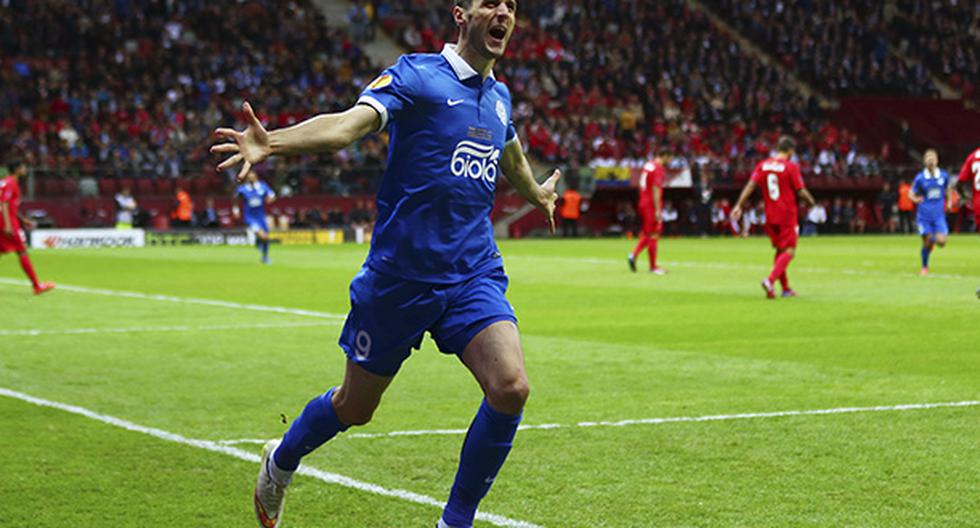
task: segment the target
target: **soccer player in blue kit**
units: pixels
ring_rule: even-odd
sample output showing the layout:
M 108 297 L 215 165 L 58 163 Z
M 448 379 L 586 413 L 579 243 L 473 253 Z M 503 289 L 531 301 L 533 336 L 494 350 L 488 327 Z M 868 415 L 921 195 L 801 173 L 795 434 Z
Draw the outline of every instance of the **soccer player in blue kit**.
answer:
M 451 11 L 459 30 L 459 43 L 447 45 L 441 53 L 405 55 L 370 84 L 353 107 L 340 113 L 319 115 L 294 126 L 266 132 L 248 103 L 243 104 L 248 126 L 247 130 L 218 129 L 215 134 L 232 141 L 213 146 L 212 151 L 231 155 L 218 166 L 219 171 L 241 164 L 240 177 L 269 156 L 339 150 L 371 132 L 387 129 L 390 139 L 387 167 L 377 195 L 378 215 L 367 260 L 350 285 L 351 308 L 339 341 L 348 359 L 343 383 L 312 399 L 282 438 L 265 446 L 253 503 L 260 526 L 277 528 L 281 519 L 284 494 L 302 458 L 348 427 L 367 424 L 399 367 L 428 331 L 443 353 L 456 355 L 475 377 L 485 396 L 464 440 L 455 479 L 438 528 L 468 528 L 510 450 L 530 390 L 514 311 L 505 297 L 508 281 L 489 221 L 497 177 L 501 171 L 524 198 L 545 213 L 553 233 L 558 170 L 541 185 L 534 178 L 511 121 L 511 98 L 507 87 L 495 80 L 491 68 L 503 55 L 515 25 L 516 0 L 455 0 Z
M 266 217 L 265 206 L 274 202 L 276 198 L 274 191 L 263 181 L 259 180 L 258 176 L 254 170 L 250 170 L 245 177 L 245 182 L 239 185 L 236 191 L 236 195 L 242 202 L 242 216 L 250 237 L 254 237 L 256 246 L 260 251 L 262 264 L 270 264 L 269 253 L 269 229 Z
M 929 272 L 929 259 L 934 246 L 944 247 L 948 238 L 948 228 L 945 215 L 946 207 L 951 206 L 951 195 L 947 192 L 950 182 L 948 172 L 938 167 L 938 152 L 933 149 L 929 149 L 925 152 L 923 160 L 926 167 L 914 178 L 909 197 L 917 205 L 916 218 L 919 233 L 923 241 L 921 252 L 921 276 L 927 276 Z

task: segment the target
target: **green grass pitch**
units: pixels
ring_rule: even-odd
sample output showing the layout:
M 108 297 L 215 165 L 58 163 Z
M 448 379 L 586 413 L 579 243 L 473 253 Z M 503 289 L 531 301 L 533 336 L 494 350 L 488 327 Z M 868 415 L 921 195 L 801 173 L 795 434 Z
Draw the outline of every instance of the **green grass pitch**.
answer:
M 481 510 L 544 527 L 852 526 L 857 527 L 977 526 L 980 518 L 980 406 L 589 427 L 578 423 L 980 400 L 980 237 L 961 235 L 933 255 L 933 277 L 918 278 L 918 240 L 912 237 L 823 237 L 803 240 L 789 275 L 799 298 L 766 301 L 758 284 L 773 260 L 765 240 L 670 239 L 661 243 L 661 260 L 671 273 L 663 277 L 628 272 L 625 257 L 633 242 L 622 240 L 539 240 L 501 243 L 533 387 L 524 424 L 562 424 L 562 428 L 520 431 L 514 450 Z M 279 415 L 295 416 L 309 398 L 340 381 L 345 359 L 336 344 L 342 321 L 333 319 L 66 288 L 32 297 L 14 258 L 0 258 L 0 387 L 195 439 L 214 441 L 279 437 L 285 429 Z M 255 463 L 141 434 L 60 410 L 0 395 L 0 518 L 5 526 L 62 527 L 252 526 L 251 495 Z M 345 314 L 348 283 L 364 259 L 365 246 L 273 247 L 273 266 L 262 267 L 253 248 L 161 248 L 32 252 L 40 276 L 71 286 Z M 306 460 L 306 465 L 376 485 L 445 500 L 463 437 L 451 434 L 383 437 L 340 436 Z M 466 428 L 479 403 L 479 389 L 456 359 L 441 355 L 428 339 L 400 371 L 373 422 L 355 433 Z M 283 527 L 433 527 L 439 508 L 299 476 L 288 495 Z M 260 445 L 243 443 L 234 447 L 256 454 Z

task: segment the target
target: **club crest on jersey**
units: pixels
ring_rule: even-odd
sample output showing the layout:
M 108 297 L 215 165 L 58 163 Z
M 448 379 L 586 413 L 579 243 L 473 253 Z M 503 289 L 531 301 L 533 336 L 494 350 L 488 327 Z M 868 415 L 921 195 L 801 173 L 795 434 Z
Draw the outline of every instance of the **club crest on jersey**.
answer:
M 393 77 L 389 74 L 383 74 L 370 83 L 367 87 L 367 89 L 372 90 L 383 88 L 391 84 Z
M 508 124 L 507 119 L 507 115 L 505 106 L 502 101 L 498 99 L 496 103 L 496 108 L 495 106 L 496 113 L 502 124 L 506 127 Z
M 459 177 L 467 177 L 474 180 L 483 180 L 491 189 L 495 184 L 498 172 L 498 165 L 501 151 L 492 145 L 486 145 L 462 139 L 455 147 L 450 163 L 450 169 L 453 175 Z

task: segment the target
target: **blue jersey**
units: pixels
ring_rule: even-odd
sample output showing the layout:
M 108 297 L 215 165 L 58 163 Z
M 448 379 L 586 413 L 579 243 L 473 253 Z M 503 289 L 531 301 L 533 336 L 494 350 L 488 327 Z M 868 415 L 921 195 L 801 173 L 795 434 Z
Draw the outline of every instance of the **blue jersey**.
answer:
M 490 215 L 494 202 L 496 181 L 500 172 L 499 160 L 505 145 L 517 136 L 511 121 L 511 98 L 508 89 L 491 75 L 484 79 L 455 52 L 452 45 L 447 45 L 441 54 L 416 54 L 403 56 L 365 89 L 358 101 L 375 109 L 381 117 L 381 129 L 387 128 L 390 137 L 387 165 L 377 196 L 378 214 L 366 264 L 374 269 L 409 280 L 444 284 L 460 282 L 476 275 L 503 266 L 494 238 Z
M 274 198 L 275 194 L 269 186 L 263 181 L 258 181 L 254 183 L 246 183 L 239 185 L 237 192 L 237 196 L 241 198 L 244 206 L 243 211 L 243 218 L 246 225 L 255 224 L 265 225 L 265 206 L 267 198 Z
M 945 210 L 946 194 L 949 183 L 949 176 L 946 170 L 936 169 L 930 172 L 926 168 L 916 176 L 912 185 L 912 191 L 925 199 L 917 206 L 917 218 L 932 219 L 945 218 Z

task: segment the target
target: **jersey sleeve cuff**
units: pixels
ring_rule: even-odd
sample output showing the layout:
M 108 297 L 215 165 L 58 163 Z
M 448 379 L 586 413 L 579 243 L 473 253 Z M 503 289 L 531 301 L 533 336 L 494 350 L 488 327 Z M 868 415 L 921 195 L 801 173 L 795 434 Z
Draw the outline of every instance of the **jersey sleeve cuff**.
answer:
M 363 95 L 357 100 L 357 104 L 363 104 L 368 106 L 375 110 L 379 115 L 381 119 L 381 123 L 378 130 L 384 130 L 387 124 L 388 118 L 388 113 L 386 108 L 379 100 L 367 95 Z

